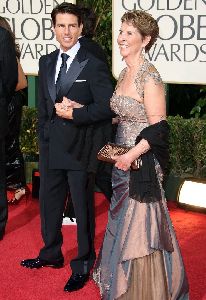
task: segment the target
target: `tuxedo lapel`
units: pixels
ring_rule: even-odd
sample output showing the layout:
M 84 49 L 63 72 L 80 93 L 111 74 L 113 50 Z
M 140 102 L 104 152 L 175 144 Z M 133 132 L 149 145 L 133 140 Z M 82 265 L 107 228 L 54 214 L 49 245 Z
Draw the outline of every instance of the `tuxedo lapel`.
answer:
M 59 51 L 60 50 L 56 50 L 48 59 L 47 66 L 48 69 L 46 70 L 48 75 L 47 80 L 48 88 L 50 96 L 53 102 L 55 103 L 56 97 L 56 90 L 55 79 L 56 65 L 58 57 Z
M 89 59 L 86 56 L 86 51 L 81 47 L 78 52 L 71 65 L 68 70 L 66 75 L 65 80 L 62 84 L 61 82 L 61 87 L 57 97 L 57 99 L 61 99 L 62 97 L 67 95 L 70 89 L 77 78 L 86 65 Z

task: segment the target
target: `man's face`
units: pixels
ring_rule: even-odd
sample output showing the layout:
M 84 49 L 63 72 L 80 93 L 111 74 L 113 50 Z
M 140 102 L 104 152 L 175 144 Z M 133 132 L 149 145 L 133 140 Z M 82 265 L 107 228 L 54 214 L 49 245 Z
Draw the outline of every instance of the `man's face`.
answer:
M 65 52 L 72 48 L 76 43 L 78 39 L 81 34 L 83 26 L 82 23 L 79 27 L 78 23 L 78 19 L 76 15 L 66 13 L 62 14 L 60 13 L 56 15 L 56 23 L 53 29 L 56 36 L 56 40 L 60 43 L 60 48 Z

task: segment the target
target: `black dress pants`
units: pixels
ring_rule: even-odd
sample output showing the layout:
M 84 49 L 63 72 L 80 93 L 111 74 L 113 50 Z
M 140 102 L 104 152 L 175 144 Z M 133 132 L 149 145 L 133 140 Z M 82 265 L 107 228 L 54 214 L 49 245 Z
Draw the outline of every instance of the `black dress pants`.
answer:
M 95 185 L 96 184 L 104 194 L 108 201 L 110 202 L 112 195 L 112 185 L 111 180 L 112 168 L 112 164 L 105 163 L 100 165 L 100 168 L 98 168 L 98 172 L 96 174 L 92 173 L 89 174 L 89 177 L 87 189 L 87 193 L 90 193 L 91 197 L 94 197 Z M 67 198 L 64 214 L 65 217 L 69 217 L 70 219 L 75 218 L 75 213 L 70 192 L 69 191 Z
M 61 250 L 61 248 L 63 241 L 61 230 L 66 197 L 68 192 L 68 184 L 69 187 L 76 217 L 77 225 L 77 230 L 78 252 L 77 257 L 71 261 L 71 267 L 73 272 L 78 273 L 88 273 L 92 267 L 95 261 L 94 240 L 94 221 L 93 194 L 91 198 L 91 193 L 88 193 L 88 185 L 89 177 L 86 171 L 82 170 L 64 170 L 48 169 L 48 161 L 45 157 L 49 157 L 44 155 L 44 161 L 40 155 L 40 208 L 42 235 L 45 245 L 40 251 L 40 256 L 42 259 L 51 260 L 61 259 L 63 256 Z

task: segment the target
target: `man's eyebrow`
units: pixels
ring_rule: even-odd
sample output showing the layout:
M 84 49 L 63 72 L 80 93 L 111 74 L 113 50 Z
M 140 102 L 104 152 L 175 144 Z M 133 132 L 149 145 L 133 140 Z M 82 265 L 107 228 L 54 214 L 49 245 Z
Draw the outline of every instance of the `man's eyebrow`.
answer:
M 60 22 L 56 24 L 59 25 L 70 25 L 68 26 L 73 25 L 78 25 L 78 23 L 73 23 L 65 24 L 64 22 Z

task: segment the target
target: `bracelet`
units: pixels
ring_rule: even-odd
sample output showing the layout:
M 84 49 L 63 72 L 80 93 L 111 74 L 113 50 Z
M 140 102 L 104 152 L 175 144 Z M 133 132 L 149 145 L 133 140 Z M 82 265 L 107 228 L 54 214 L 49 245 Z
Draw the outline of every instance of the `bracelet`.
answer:
M 138 143 L 138 146 L 142 147 L 140 148 L 141 152 L 141 154 L 139 155 L 141 155 L 147 152 L 150 148 L 150 147 L 147 141 L 143 139 Z

